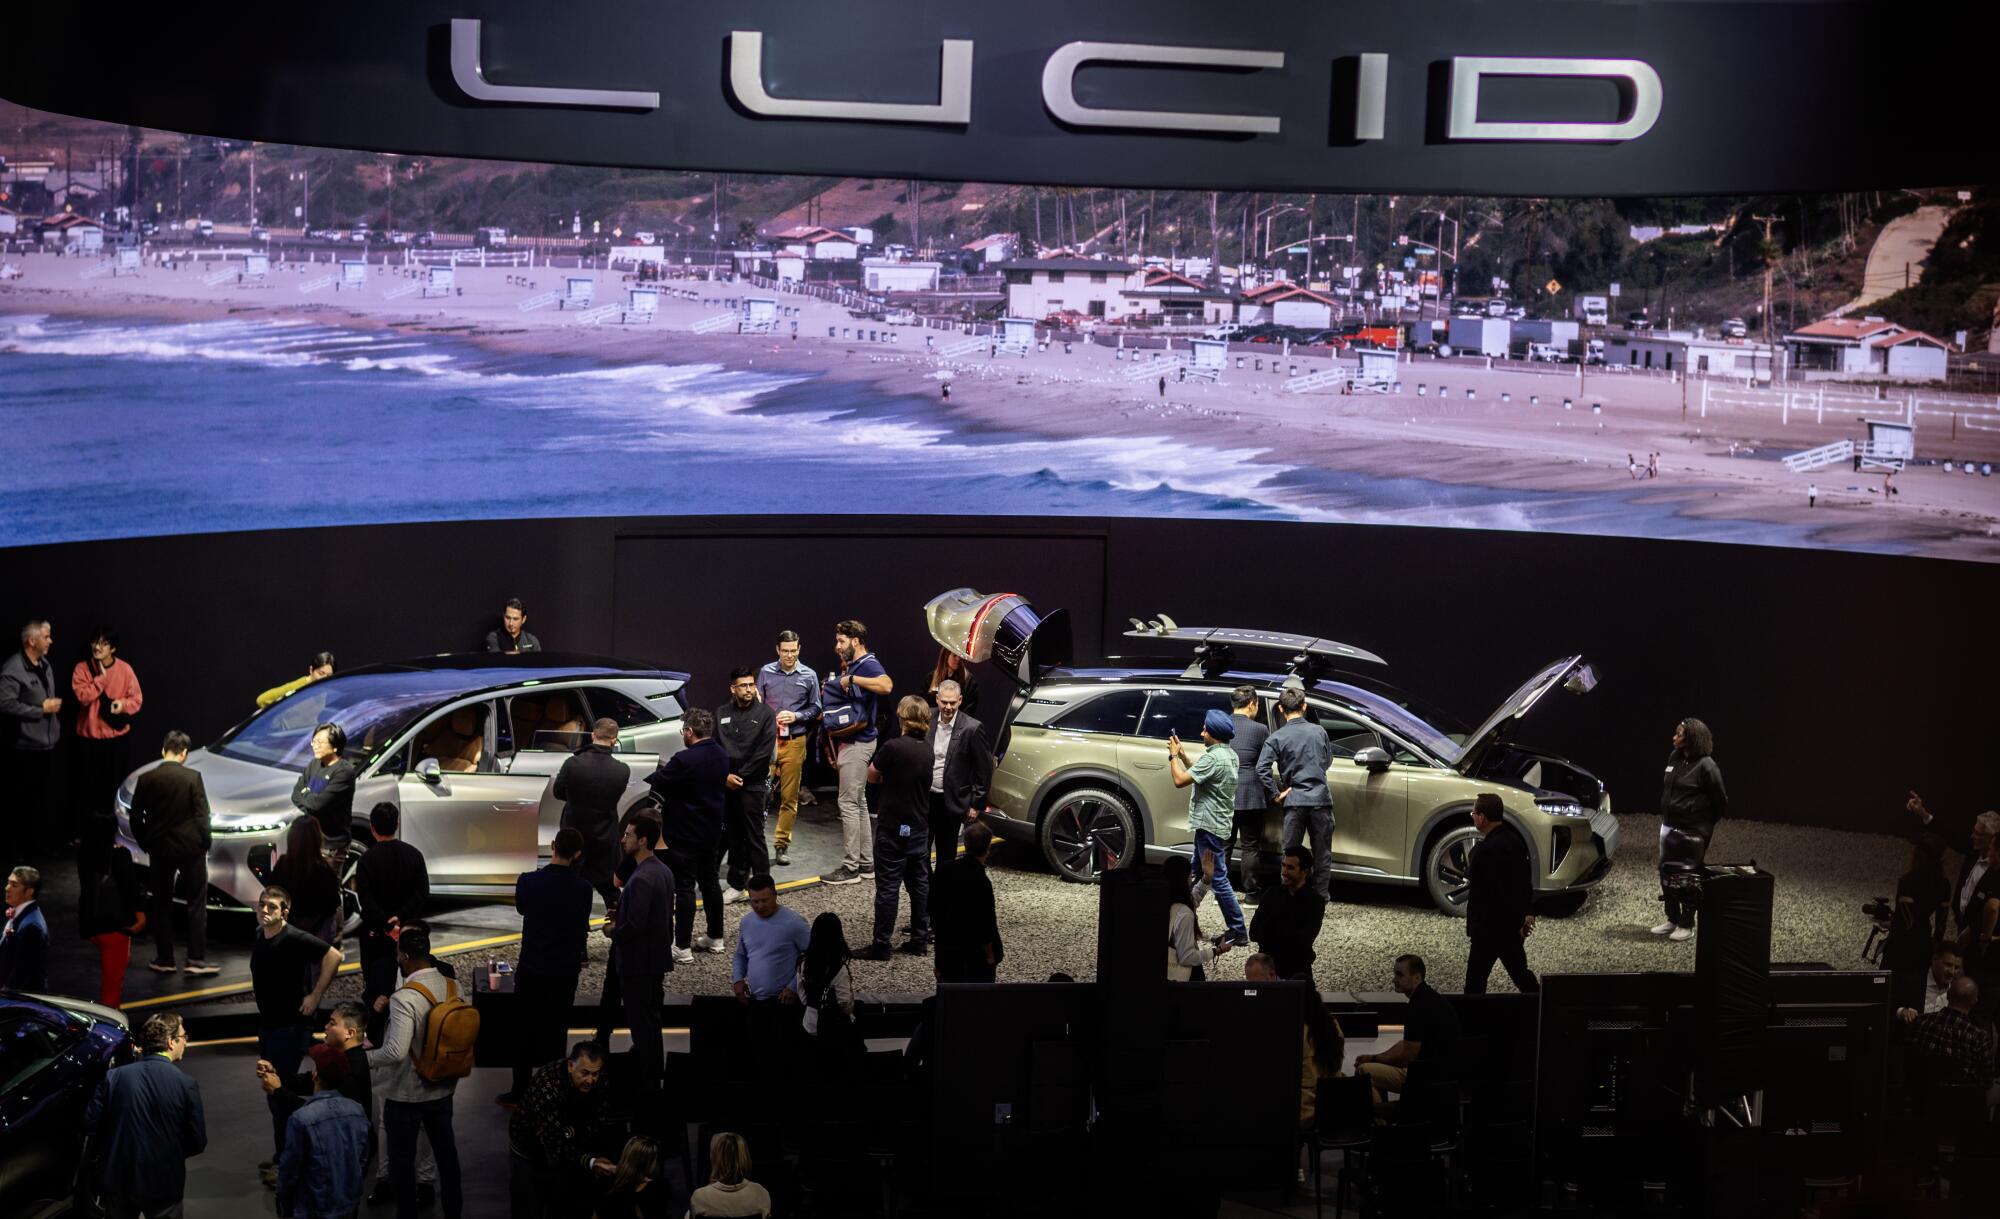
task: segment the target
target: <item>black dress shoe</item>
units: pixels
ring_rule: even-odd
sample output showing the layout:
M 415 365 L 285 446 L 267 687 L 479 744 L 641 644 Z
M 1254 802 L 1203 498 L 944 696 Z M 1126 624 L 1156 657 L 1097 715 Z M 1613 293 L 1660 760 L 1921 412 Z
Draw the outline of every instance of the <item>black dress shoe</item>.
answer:
M 886 944 L 872 943 L 865 948 L 851 953 L 851 959 L 866 961 L 890 961 L 893 955 L 892 951 Z
M 898 947 L 895 951 L 900 954 L 918 956 L 929 955 L 929 943 L 925 940 L 913 937 Z

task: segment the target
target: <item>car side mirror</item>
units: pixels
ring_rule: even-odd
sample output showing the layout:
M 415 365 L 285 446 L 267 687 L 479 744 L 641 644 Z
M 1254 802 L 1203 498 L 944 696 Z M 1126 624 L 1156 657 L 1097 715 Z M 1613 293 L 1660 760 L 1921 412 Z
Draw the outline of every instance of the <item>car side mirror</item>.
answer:
M 1358 750 L 1352 758 L 1355 765 L 1367 767 L 1374 774 L 1388 769 L 1391 763 L 1391 758 L 1383 748 L 1370 746 Z
M 442 774 L 440 762 L 435 758 L 423 758 L 416 767 L 416 773 L 426 784 L 437 785 L 442 782 Z

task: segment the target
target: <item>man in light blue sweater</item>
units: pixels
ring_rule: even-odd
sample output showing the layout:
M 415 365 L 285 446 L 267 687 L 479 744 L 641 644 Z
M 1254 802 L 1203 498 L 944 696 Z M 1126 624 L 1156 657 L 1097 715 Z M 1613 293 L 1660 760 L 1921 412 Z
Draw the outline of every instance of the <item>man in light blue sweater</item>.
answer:
M 775 1083 L 785 1053 L 788 1034 L 799 1018 L 799 997 L 793 985 L 810 938 L 810 929 L 801 915 L 779 905 L 774 880 L 769 874 L 757 874 L 747 882 L 751 912 L 741 920 L 732 967 L 732 989 L 737 1000 L 747 1008 L 748 1035 L 757 1077 Z

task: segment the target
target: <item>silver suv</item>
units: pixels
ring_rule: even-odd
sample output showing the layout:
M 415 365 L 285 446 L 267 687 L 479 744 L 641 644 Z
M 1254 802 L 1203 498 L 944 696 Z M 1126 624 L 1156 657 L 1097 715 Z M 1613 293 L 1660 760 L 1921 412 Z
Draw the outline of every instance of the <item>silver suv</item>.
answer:
M 1240 684 L 1256 688 L 1267 716 L 1286 687 L 1305 692 L 1309 717 L 1328 732 L 1334 758 L 1326 776 L 1334 798 L 1333 873 L 1338 879 L 1423 888 L 1440 912 L 1463 915 L 1473 830 L 1469 810 L 1479 793 L 1493 792 L 1530 846 L 1537 889 L 1578 906 L 1608 870 L 1620 835 L 1607 791 L 1595 776 L 1558 755 L 1517 746 L 1506 739 L 1517 722 L 1554 688 L 1587 693 L 1597 678 L 1579 655 L 1545 665 L 1477 728 L 1467 731 L 1358 670 L 1384 663 L 1370 652 L 1331 640 L 1233 628 L 1182 628 L 1163 618 L 1126 632 L 1149 652 L 1186 656 L 1187 668 L 1070 668 L 1067 619 L 1058 611 L 1043 620 L 1024 600 L 959 590 L 930 602 L 928 616 L 937 642 L 975 660 L 991 659 L 1021 687 L 1000 730 L 988 821 L 999 836 L 1036 844 L 1051 867 L 1068 880 L 1089 881 L 1106 868 L 1193 851 L 1185 791 L 1173 787 L 1164 744 L 1172 732 L 1195 750 L 1206 711 L 1229 708 L 1229 693 Z M 1272 809 L 1264 830 L 1267 841 L 1278 841 L 1283 811 Z
M 556 770 L 588 739 L 590 722 L 607 716 L 621 724 L 618 752 L 639 777 L 680 748 L 681 694 L 687 675 L 614 659 L 531 652 L 502 658 L 491 654 L 451 655 L 358 668 L 309 685 L 243 721 L 186 761 L 203 775 L 212 813 L 213 843 L 209 858 L 210 906 L 247 910 L 262 884 L 257 875 L 279 851 L 287 828 L 300 813 L 291 802 L 292 787 L 310 759 L 310 739 L 319 723 L 334 722 L 347 732 L 346 755 L 358 769 L 353 807 L 354 847 L 342 885 L 351 889 L 352 869 L 369 841 L 367 812 L 380 801 L 398 804 L 402 836 L 425 855 L 433 893 L 509 900 L 517 877 L 546 856 L 560 806 L 545 806 L 544 792 Z M 120 838 L 142 864 L 146 859 L 129 832 L 135 779 L 156 761 L 128 776 L 116 794 Z

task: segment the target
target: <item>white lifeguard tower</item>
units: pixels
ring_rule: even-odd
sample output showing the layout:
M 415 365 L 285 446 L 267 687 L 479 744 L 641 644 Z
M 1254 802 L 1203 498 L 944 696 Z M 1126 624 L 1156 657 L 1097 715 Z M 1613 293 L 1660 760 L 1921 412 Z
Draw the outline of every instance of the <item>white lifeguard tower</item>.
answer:
M 1227 340 L 1193 339 L 1191 343 L 1191 360 L 1185 367 L 1184 376 L 1219 383 L 1227 362 Z
M 779 310 L 775 298 L 759 297 L 748 297 L 743 300 L 741 332 L 746 333 L 769 333 L 776 328 L 779 318 Z
M 1899 472 L 1914 456 L 1914 426 L 1908 423 L 1865 420 L 1869 430 L 1869 437 L 1858 453 L 1860 471 Z
M 427 277 L 421 289 L 422 296 L 427 298 L 433 296 L 450 297 L 456 293 L 455 268 L 452 264 L 427 267 Z
M 1035 323 L 1031 319 L 1008 317 L 1001 320 L 1001 330 L 994 345 L 995 354 L 1013 354 L 1025 357 L 1035 346 Z
M 566 277 L 564 295 L 559 304 L 560 309 L 589 307 L 594 301 L 595 279 L 590 277 L 574 277 Z
M 1397 352 L 1391 349 L 1362 348 L 1358 350 L 1359 368 L 1351 383 L 1356 392 L 1386 392 L 1397 380 Z
M 344 289 L 357 289 L 365 286 L 367 275 L 367 264 L 363 259 L 341 260 L 339 278 L 336 284 L 336 291 Z
M 628 322 L 652 322 L 658 315 L 659 291 L 655 287 L 631 288 L 624 320 Z

